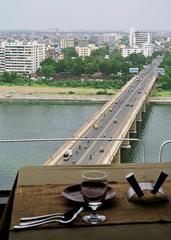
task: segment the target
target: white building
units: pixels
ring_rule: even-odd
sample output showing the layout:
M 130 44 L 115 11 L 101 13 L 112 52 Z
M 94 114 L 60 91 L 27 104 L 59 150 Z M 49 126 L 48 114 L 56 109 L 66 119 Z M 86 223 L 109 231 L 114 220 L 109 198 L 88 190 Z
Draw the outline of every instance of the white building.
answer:
M 122 48 L 121 51 L 121 55 L 125 58 L 129 56 L 131 54 L 136 53 L 137 54 L 142 52 L 140 48 Z
M 131 48 L 122 48 L 121 51 L 121 55 L 125 58 L 129 56 L 129 55 L 134 53 L 139 54 L 137 53 L 142 53 L 145 57 L 152 56 L 152 55 L 154 51 L 154 44 L 144 44 L 141 48 L 137 47 Z
M 78 47 L 80 46 L 75 47 L 75 49 L 79 57 L 85 57 L 90 56 L 92 51 L 97 49 L 99 48 L 94 45 L 96 44 L 89 44 L 86 46 Z
M 35 41 L 26 43 L 18 41 L 14 41 L 16 42 L 8 43 L 10 42 L 5 42 L 5 44 L 1 43 L 0 52 L 0 71 L 3 72 L 5 71 L 10 72 L 14 72 L 28 74 L 35 73 L 38 68 L 40 67 L 40 63 L 45 59 L 45 46 L 44 44 L 40 44 Z
M 75 43 L 74 39 L 68 38 L 64 38 L 60 40 L 60 46 L 63 50 L 63 48 L 67 48 L 71 47 L 74 48 L 75 47 Z
M 129 31 L 129 44 L 130 48 L 133 47 L 133 35 L 135 31 L 135 29 L 134 28 L 130 28 Z
M 115 33 L 107 33 L 106 34 L 98 35 L 97 37 L 98 39 L 98 43 L 104 43 L 102 42 L 110 43 L 114 43 L 118 42 L 121 37 L 119 34 Z
M 87 46 L 83 47 L 75 47 L 75 49 L 79 57 L 86 57 L 91 55 L 91 51 L 89 47 Z
M 154 44 L 143 44 L 142 49 L 142 53 L 143 53 L 145 57 L 150 56 L 152 56 L 153 52 L 154 52 L 155 48 Z
M 130 54 L 135 53 L 142 53 L 145 57 L 149 56 L 153 56 L 152 55 L 154 51 L 154 44 L 151 44 L 152 40 L 152 36 L 151 33 L 147 32 L 135 31 L 134 27 L 133 29 L 132 27 L 129 32 L 129 46 L 131 47 L 125 47 L 121 49 L 121 55 L 124 57 L 128 57 Z
M 0 45 L 0 72 L 3 72 L 5 68 L 5 51 L 4 46 Z
M 136 29 L 130 28 L 129 35 L 129 46 L 133 48 L 135 47 L 139 47 L 141 48 L 143 44 L 151 44 L 152 42 L 152 34 L 150 32 L 136 31 L 134 30 Z

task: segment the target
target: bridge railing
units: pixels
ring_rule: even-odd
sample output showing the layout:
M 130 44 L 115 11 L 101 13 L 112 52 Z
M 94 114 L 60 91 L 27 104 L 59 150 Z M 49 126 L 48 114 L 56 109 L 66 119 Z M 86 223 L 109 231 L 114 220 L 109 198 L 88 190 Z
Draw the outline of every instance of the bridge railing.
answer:
M 159 162 L 161 163 L 162 162 L 162 158 L 163 150 L 166 145 L 171 143 L 171 140 L 166 140 L 168 141 L 165 141 L 161 144 L 159 152 Z
M 22 143 L 39 142 L 57 142 L 66 141 L 64 142 L 71 141 L 76 141 L 74 142 L 81 141 L 105 141 L 109 142 L 113 141 L 114 142 L 119 141 L 123 142 L 124 141 L 134 141 L 138 142 L 142 144 L 143 154 L 143 161 L 141 162 L 145 163 L 145 145 L 142 141 L 141 139 L 135 138 L 109 138 L 106 137 L 102 138 L 48 138 L 30 139 L 2 139 L 1 138 L 0 143 Z M 53 158 L 53 155 L 52 156 Z

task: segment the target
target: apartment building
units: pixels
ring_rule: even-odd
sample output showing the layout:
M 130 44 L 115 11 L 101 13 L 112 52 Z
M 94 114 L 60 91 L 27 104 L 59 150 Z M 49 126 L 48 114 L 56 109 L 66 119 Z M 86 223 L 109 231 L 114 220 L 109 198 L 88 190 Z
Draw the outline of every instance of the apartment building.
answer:
M 98 40 L 98 43 L 103 43 L 104 42 L 109 43 L 113 43 L 118 42 L 119 38 L 120 40 L 120 35 L 116 33 L 105 33 L 107 34 L 102 34 L 97 36 Z
M 79 57 L 86 57 L 91 55 L 91 49 L 87 46 L 83 47 L 75 47 L 75 49 Z
M 1 43 L 0 52 L 0 72 L 5 72 L 3 71 L 12 72 L 10 71 L 19 73 L 28 74 L 35 73 L 36 71 L 40 66 L 41 60 L 42 62 L 45 58 L 45 46 L 44 44 L 40 44 L 35 41 L 26 43 L 18 41 L 14 41 L 9 43 L 10 42 Z
M 60 40 L 60 46 L 63 50 L 63 48 L 67 48 L 71 47 L 74 48 L 75 46 L 75 40 L 70 38 L 64 38 Z
M 79 46 L 75 47 L 75 49 L 79 57 L 85 57 L 90 56 L 92 51 L 98 49 L 95 44 L 89 44 L 86 46 L 79 47 L 81 46 Z
M 136 53 L 137 54 L 142 52 L 140 48 L 122 48 L 121 51 L 121 55 L 125 58 L 129 56 L 131 54 Z
M 0 72 L 3 72 L 5 68 L 5 49 L 3 45 L 0 45 Z
M 137 47 L 131 48 L 122 48 L 121 51 L 121 55 L 125 58 L 129 56 L 129 55 L 134 53 L 139 54 L 137 53 L 142 53 L 145 57 L 152 56 L 152 55 L 154 51 L 154 44 L 144 44 L 141 48 Z
M 143 44 L 142 47 L 142 54 L 143 52 L 144 56 L 148 57 L 146 56 L 152 56 L 153 52 L 154 52 L 155 48 L 154 44 Z

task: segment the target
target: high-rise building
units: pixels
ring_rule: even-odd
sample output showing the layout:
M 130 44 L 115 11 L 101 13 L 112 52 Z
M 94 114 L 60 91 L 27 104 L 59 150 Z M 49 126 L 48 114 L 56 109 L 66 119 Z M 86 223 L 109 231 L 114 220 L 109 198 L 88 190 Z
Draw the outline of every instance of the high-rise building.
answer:
M 127 57 L 131 54 L 136 53 L 142 53 L 145 57 L 149 56 L 153 56 L 152 55 L 154 51 L 154 44 L 150 43 L 152 42 L 152 37 L 151 33 L 147 32 L 137 31 L 136 32 L 134 28 L 130 28 L 129 35 L 129 47 L 123 47 L 121 50 L 121 54 L 123 57 Z
M 3 72 L 5 68 L 5 50 L 3 45 L 0 45 L 0 72 Z
M 150 32 L 136 31 L 132 28 L 131 27 L 129 34 L 129 46 L 132 47 L 142 47 L 143 44 L 151 44 L 152 42 L 152 34 Z
M 132 47 L 133 47 L 133 35 L 135 31 L 135 29 L 134 28 L 130 28 L 129 31 L 129 46 Z
M 143 44 L 151 44 L 152 42 L 152 38 L 151 33 L 147 32 L 138 32 L 138 31 L 134 33 L 133 36 L 133 46 L 142 47 Z
M 1 43 L 0 52 L 0 71 L 2 72 L 6 71 L 7 72 L 14 72 L 28 74 L 35 73 L 36 71 L 40 66 L 41 60 L 42 62 L 45 58 L 45 46 L 44 44 L 40 44 L 35 41 L 26 43 L 18 41 L 15 41 L 15 42 L 8 43 L 10 42 Z

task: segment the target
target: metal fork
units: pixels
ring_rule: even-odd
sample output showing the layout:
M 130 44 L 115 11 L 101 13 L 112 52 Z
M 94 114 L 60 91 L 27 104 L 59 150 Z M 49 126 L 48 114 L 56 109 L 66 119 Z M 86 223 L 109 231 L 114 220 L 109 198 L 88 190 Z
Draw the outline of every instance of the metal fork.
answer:
M 40 220 L 51 217 L 59 217 L 59 218 L 64 216 L 64 213 L 51 213 L 53 214 L 39 215 L 41 216 L 27 217 L 23 217 L 19 220 L 22 222 L 36 220 Z
M 72 222 L 84 209 L 84 207 L 83 206 L 79 207 L 81 206 L 77 207 L 76 207 L 66 212 L 62 217 L 56 216 L 52 216 L 48 218 L 43 218 L 45 219 L 31 221 L 25 222 L 20 222 L 20 224 L 14 226 L 14 229 L 21 229 L 30 228 L 46 224 L 48 223 L 57 222 L 65 224 Z
M 45 220 L 41 222 L 37 223 L 22 225 L 15 225 L 13 228 L 16 230 L 25 229 L 30 228 L 34 228 L 34 227 L 50 223 L 57 222 L 66 224 L 71 222 L 72 220 L 65 221 L 63 220 L 58 219 L 55 219 L 51 220 Z
M 61 220 L 65 218 L 64 215 L 59 216 L 61 215 L 52 215 L 54 216 L 46 217 L 36 220 L 38 219 L 35 220 L 27 221 L 20 221 L 19 225 L 22 226 L 30 225 L 38 223 L 43 223 L 44 221 L 55 220 Z

